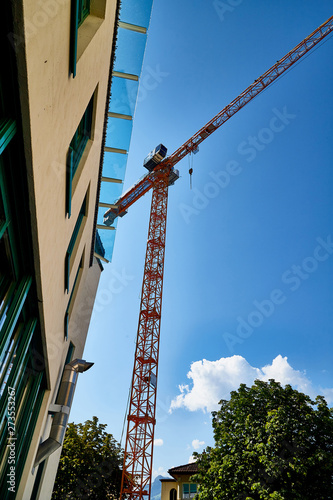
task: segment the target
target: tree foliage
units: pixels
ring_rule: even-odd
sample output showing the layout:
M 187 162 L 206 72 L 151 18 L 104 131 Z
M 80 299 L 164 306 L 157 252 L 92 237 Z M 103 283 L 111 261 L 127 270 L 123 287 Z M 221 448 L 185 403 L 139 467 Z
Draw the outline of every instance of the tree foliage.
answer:
M 318 396 L 314 402 L 306 395 L 295 390 L 289 385 L 284 388 L 276 381 L 265 382 L 257 380 L 250 389 L 243 383 L 238 390 L 232 392 L 230 401 L 220 400 L 221 410 L 212 413 L 215 447 L 206 449 L 201 455 L 197 454 L 199 472 L 193 479 L 200 484 L 199 500 L 255 500 L 259 499 L 282 500 L 333 500 L 333 412 L 328 407 L 323 397 Z
M 52 500 L 68 500 L 77 499 L 102 500 L 119 498 L 122 460 L 122 452 L 120 446 L 116 441 L 113 436 L 105 431 L 106 424 L 100 424 L 96 416 L 92 420 L 88 420 L 83 424 L 70 423 L 67 429 L 52 497 Z

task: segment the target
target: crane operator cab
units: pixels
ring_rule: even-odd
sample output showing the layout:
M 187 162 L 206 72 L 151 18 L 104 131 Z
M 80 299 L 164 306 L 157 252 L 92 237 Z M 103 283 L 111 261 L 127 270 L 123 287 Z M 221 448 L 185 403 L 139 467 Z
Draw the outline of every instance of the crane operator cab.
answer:
M 154 170 L 155 166 L 159 164 L 166 156 L 167 152 L 167 148 L 163 144 L 159 144 L 156 148 L 149 153 L 143 162 L 143 166 L 151 172 Z M 174 184 L 174 183 L 179 177 L 179 171 L 173 167 L 172 168 L 169 175 L 169 186 Z
M 151 172 L 157 164 L 159 164 L 165 157 L 167 153 L 167 149 L 163 144 L 159 144 L 155 149 L 150 152 L 144 160 L 143 162 L 143 166 L 149 170 Z

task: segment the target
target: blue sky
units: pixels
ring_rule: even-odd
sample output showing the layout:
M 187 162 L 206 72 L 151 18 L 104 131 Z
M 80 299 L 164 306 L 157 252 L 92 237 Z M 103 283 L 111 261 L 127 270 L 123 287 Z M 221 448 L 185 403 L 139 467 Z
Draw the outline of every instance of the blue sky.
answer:
M 314 396 L 321 393 L 333 404 L 332 339 L 333 210 L 332 133 L 333 44 L 332 37 L 234 116 L 200 146 L 200 151 L 193 159 L 193 186 L 190 190 L 187 157 L 179 165 L 181 177 L 169 191 L 169 203 L 160 354 L 154 473 L 164 473 L 171 467 L 187 463 L 193 451 L 213 444 L 210 414 L 218 402 L 243 382 L 251 385 L 255 378 L 276 378 Z M 144 158 L 159 142 L 165 144 L 170 154 L 279 59 L 332 15 L 332 1 L 277 0 L 169 1 L 155 0 L 152 15 L 142 76 L 150 75 L 150 85 L 141 84 L 136 111 L 124 189 L 128 188 L 145 173 L 142 164 Z M 84 356 L 96 365 L 79 380 L 70 419 L 80 423 L 96 415 L 119 442 L 121 434 L 132 372 L 150 205 L 149 194 L 132 206 L 125 218 L 119 220 L 112 264 L 107 265 L 102 275 Z

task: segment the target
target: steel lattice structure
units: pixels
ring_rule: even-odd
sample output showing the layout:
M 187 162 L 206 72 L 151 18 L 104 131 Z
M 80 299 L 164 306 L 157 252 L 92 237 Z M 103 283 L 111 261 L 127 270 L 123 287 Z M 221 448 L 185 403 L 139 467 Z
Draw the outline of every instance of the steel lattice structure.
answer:
M 115 218 L 126 213 L 127 209 L 153 187 L 155 180 L 156 171 L 161 168 L 169 167 L 170 168 L 174 166 L 182 159 L 190 153 L 197 150 L 198 146 L 202 142 L 248 103 L 263 91 L 279 77 L 283 74 L 333 31 L 333 15 L 327 21 L 320 26 L 313 32 L 257 79 L 230 103 L 226 106 L 178 149 L 153 170 L 144 176 L 130 189 L 120 197 L 116 204 L 116 208 L 111 208 L 105 213 L 105 217 L 109 219 L 109 223 L 112 224 Z
M 333 31 L 333 16 L 332 16 L 261 76 L 170 156 L 164 160 L 119 198 L 114 207 L 105 212 L 104 224 L 111 225 L 116 217 L 123 215 L 132 204 L 153 188 L 148 237 L 143 282 L 135 358 L 132 382 L 130 403 L 120 499 L 127 498 L 134 500 L 150 500 L 151 481 L 156 404 L 156 389 L 157 379 L 163 280 L 169 174 L 173 167 L 188 154 L 197 150 L 199 144 L 291 67 Z
M 127 434 L 125 453 L 126 474 L 122 475 L 122 492 L 130 495 L 130 499 L 141 499 L 145 496 L 150 498 L 151 480 L 155 418 L 159 347 L 163 281 L 166 228 L 168 192 L 168 172 L 160 171 L 155 181 L 152 197 L 150 217 L 140 309 L 135 358 L 132 381 L 130 405 L 128 417 Z

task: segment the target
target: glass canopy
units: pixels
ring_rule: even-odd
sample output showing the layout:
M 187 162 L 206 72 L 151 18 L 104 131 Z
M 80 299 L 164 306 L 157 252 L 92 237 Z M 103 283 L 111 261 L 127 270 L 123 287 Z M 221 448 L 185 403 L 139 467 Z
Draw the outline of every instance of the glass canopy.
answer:
M 114 224 L 114 228 L 107 228 L 103 223 L 103 216 L 106 210 L 121 196 L 127 161 L 127 155 L 130 144 L 133 123 L 133 119 L 139 86 L 139 78 L 141 73 L 147 37 L 147 32 L 150 20 L 153 0 L 122 0 L 118 27 L 117 44 L 115 62 L 112 75 L 111 94 L 108 117 L 100 195 L 99 202 L 97 224 L 99 248 L 100 253 L 104 247 L 104 260 L 111 261 L 116 233 L 117 218 Z

